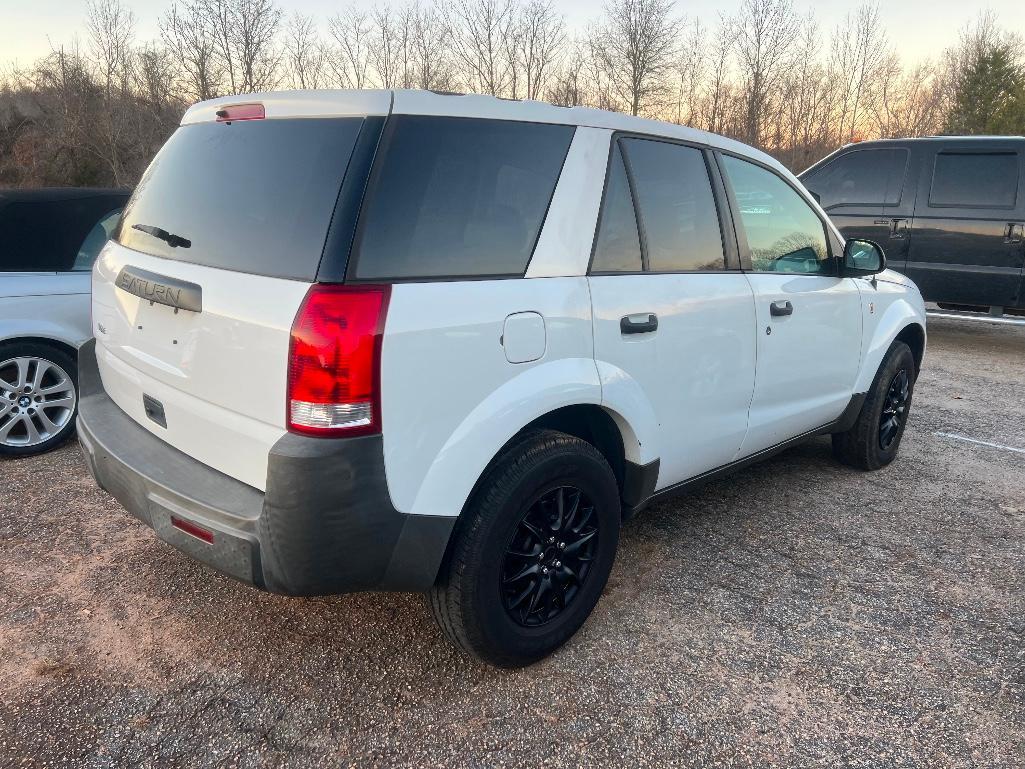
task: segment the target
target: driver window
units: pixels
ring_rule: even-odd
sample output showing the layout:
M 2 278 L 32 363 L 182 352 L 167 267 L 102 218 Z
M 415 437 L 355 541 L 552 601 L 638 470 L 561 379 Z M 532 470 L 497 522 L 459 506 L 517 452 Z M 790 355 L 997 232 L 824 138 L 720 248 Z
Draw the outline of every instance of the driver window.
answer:
M 106 215 L 97 222 L 87 235 L 79 249 L 72 268 L 73 271 L 81 271 L 90 270 L 97 256 L 112 235 L 120 220 L 121 210 L 116 210 Z
M 828 275 L 835 274 L 834 264 L 830 257 L 823 222 L 802 197 L 777 175 L 759 166 L 732 156 L 722 155 L 724 168 L 733 188 L 739 209 L 740 221 L 746 235 L 754 271 Z

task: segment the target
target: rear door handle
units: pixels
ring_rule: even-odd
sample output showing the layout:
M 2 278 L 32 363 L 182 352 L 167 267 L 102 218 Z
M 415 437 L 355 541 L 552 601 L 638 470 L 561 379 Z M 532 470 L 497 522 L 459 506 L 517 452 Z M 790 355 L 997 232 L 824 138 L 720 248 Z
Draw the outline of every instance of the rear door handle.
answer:
M 1006 235 L 1005 242 L 1012 244 L 1021 243 L 1025 237 L 1025 225 L 1018 223 L 1008 223 L 1005 233 Z
M 772 302 L 770 306 L 770 315 L 776 317 L 785 316 L 789 316 L 793 314 L 793 305 L 789 300 Z
M 631 334 L 648 333 L 656 331 L 658 327 L 658 321 L 657 316 L 653 313 L 641 313 L 622 317 L 620 323 L 621 333 L 626 334 Z

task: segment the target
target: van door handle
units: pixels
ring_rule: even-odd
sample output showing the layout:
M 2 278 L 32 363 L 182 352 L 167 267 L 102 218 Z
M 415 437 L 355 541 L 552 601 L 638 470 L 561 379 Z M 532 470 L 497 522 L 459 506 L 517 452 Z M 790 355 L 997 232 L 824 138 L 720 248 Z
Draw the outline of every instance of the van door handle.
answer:
M 622 317 L 620 323 L 621 333 L 626 334 L 631 334 L 648 333 L 656 331 L 658 327 L 658 321 L 657 316 L 653 313 L 641 313 Z
M 1008 223 L 1005 233 L 1005 242 L 1012 244 L 1021 243 L 1025 237 L 1025 225 L 1018 223 Z
M 890 237 L 894 239 L 901 239 L 906 237 L 908 228 L 908 220 L 904 218 L 896 218 L 891 220 L 891 224 Z
M 787 300 L 785 301 L 776 301 L 771 303 L 770 308 L 770 315 L 776 317 L 785 316 L 789 316 L 793 314 L 793 304 Z

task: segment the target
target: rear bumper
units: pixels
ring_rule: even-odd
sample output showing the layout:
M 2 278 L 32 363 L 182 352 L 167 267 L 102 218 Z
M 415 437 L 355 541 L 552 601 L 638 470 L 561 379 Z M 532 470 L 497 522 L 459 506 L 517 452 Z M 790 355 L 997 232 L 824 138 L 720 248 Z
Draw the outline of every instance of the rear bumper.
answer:
M 257 587 L 289 595 L 320 595 L 368 590 L 424 591 L 433 586 L 456 518 L 405 515 L 392 508 L 384 473 L 383 446 L 380 435 L 336 440 L 285 435 L 273 446 L 269 458 L 266 494 L 225 475 L 168 445 L 126 415 L 104 392 L 96 364 L 94 339 L 80 349 L 78 434 L 87 463 L 99 486 L 116 498 L 126 510 L 151 527 L 159 538 L 209 566 Z M 175 518 L 213 532 L 211 544 L 172 525 Z

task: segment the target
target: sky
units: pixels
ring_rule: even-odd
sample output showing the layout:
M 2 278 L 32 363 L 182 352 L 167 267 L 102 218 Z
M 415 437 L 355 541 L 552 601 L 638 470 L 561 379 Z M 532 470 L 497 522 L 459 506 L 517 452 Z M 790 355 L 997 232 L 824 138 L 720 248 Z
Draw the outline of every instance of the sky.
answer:
M 1004 27 L 1025 31 L 1025 0 L 991 0 L 981 7 L 962 0 L 881 0 L 889 39 L 907 63 L 938 57 L 943 49 L 955 42 L 962 27 L 974 19 L 983 7 L 996 11 Z M 12 64 L 27 65 L 56 46 L 70 44 L 77 36 L 83 39 L 87 0 L 0 0 L 0 68 Z M 122 0 L 136 15 L 139 40 L 155 39 L 158 35 L 158 19 L 169 4 L 169 0 Z M 794 0 L 795 8 L 801 12 L 814 8 L 824 30 L 828 30 L 859 4 L 858 0 Z M 714 24 L 719 12 L 732 13 L 739 7 L 740 0 L 679 0 L 677 6 L 682 15 L 697 16 L 709 25 Z M 556 7 L 564 13 L 571 28 L 581 29 L 600 12 L 601 0 L 554 0 Z M 279 0 L 279 5 L 288 12 L 295 10 L 318 17 L 322 22 L 350 0 Z M 357 4 L 370 7 L 384 0 L 354 0 Z M 392 0 L 391 4 L 398 5 L 405 0 Z

